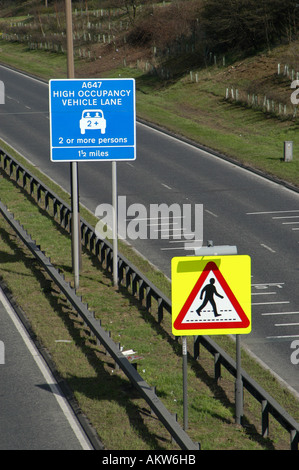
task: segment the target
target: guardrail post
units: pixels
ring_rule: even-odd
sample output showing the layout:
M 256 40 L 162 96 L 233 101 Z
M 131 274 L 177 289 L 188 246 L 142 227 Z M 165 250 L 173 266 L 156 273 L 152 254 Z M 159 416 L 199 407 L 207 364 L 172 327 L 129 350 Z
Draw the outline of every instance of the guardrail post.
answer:
M 152 392 L 156 395 L 156 386 L 151 386 L 150 388 Z M 155 416 L 155 414 L 152 408 L 151 409 L 151 416 Z
M 290 435 L 290 446 L 291 450 L 298 450 L 298 447 L 299 435 L 298 431 L 294 429 L 295 430 L 291 430 Z
M 214 358 L 214 377 L 217 383 L 220 378 L 221 378 L 221 357 L 220 353 L 215 353 Z
M 262 400 L 262 435 L 264 438 L 269 436 L 269 410 L 268 401 L 266 400 Z
M 160 297 L 159 296 L 158 303 L 158 323 L 160 324 L 162 322 L 163 318 L 163 299 Z
M 172 415 L 174 418 L 177 423 L 177 416 L 178 418 L 177 413 L 173 413 Z M 172 435 L 171 436 L 171 442 L 174 443 L 175 441 Z
M 149 312 L 151 309 L 151 289 L 150 287 L 146 287 L 145 292 L 146 290 L 146 308 Z

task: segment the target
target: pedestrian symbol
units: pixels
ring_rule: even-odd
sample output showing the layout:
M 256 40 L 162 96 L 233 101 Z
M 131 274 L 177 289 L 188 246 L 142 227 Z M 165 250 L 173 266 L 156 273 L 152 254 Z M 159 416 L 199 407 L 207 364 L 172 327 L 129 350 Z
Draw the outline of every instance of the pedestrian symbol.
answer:
M 225 256 L 221 257 L 194 257 L 172 258 L 172 305 L 173 333 L 178 335 L 215 334 L 249 333 L 251 329 L 251 301 L 250 258 L 246 256 Z M 237 271 L 233 272 L 240 263 Z M 189 264 L 191 271 L 187 271 Z
M 201 300 L 204 293 L 205 297 L 203 302 L 200 306 L 196 311 L 199 316 L 201 315 L 201 311 L 209 301 L 212 306 L 214 315 L 215 318 L 222 315 L 218 314 L 216 304 L 214 298 L 214 294 L 222 299 L 223 299 L 223 296 L 218 293 L 214 285 L 216 279 L 212 278 L 211 277 L 209 284 L 206 285 L 201 292 L 200 297 Z

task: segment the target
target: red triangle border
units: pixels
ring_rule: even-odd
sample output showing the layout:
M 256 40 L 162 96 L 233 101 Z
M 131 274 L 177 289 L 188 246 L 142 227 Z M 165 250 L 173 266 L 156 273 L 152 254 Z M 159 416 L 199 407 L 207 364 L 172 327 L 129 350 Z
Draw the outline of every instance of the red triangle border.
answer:
M 245 329 L 250 325 L 250 321 L 221 273 L 217 265 L 213 261 L 209 261 L 206 265 L 185 303 L 173 324 L 173 325 L 176 330 L 211 329 L 209 330 L 215 329 L 219 330 L 223 329 L 234 328 Z M 241 322 L 231 321 L 226 321 L 213 323 L 209 322 L 204 322 L 188 324 L 182 324 L 185 317 L 195 298 L 198 294 L 210 271 L 214 274 L 234 308 L 240 318 Z

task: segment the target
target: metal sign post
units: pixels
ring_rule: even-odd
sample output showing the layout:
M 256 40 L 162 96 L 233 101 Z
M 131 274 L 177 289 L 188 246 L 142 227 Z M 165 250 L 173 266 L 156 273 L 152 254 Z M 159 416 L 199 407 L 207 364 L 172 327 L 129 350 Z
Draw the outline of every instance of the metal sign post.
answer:
M 235 424 L 241 424 L 243 413 L 243 385 L 241 371 L 241 355 L 240 334 L 250 333 L 251 329 L 251 262 L 250 257 L 245 255 L 238 256 L 236 246 L 215 246 L 211 244 L 207 247 L 194 247 L 195 256 L 176 257 L 172 259 L 172 334 L 183 337 L 183 385 L 184 407 L 184 426 L 187 426 L 187 352 L 186 335 L 236 334 L 236 370 L 235 393 Z
M 182 336 L 182 344 L 183 366 L 183 429 L 186 431 L 188 428 L 188 394 L 187 389 L 188 391 L 187 380 L 187 340 L 186 336 Z
M 235 423 L 238 424 L 242 424 L 243 410 L 243 386 L 241 374 L 241 353 L 240 336 L 238 333 L 236 336 L 236 370 L 235 393 Z
M 79 219 L 78 209 L 79 211 L 78 188 L 78 166 L 77 162 L 71 162 L 71 190 L 72 212 L 72 262 L 74 274 L 74 285 L 75 289 L 79 289 L 80 252 Z M 75 74 L 74 71 L 73 46 L 72 17 L 72 4 L 71 0 L 65 0 L 66 18 L 67 53 L 67 75 L 69 79 L 73 79 Z
M 114 285 L 118 286 L 117 209 L 116 161 L 136 160 L 136 120 L 135 97 L 135 80 L 131 78 L 119 79 L 74 79 L 74 70 L 72 20 L 72 5 L 71 0 L 65 0 L 67 39 L 67 79 L 54 79 L 49 82 L 50 134 L 51 162 L 71 162 L 72 225 L 72 242 L 73 268 L 75 276 L 75 288 L 79 288 L 79 273 L 81 261 L 81 237 L 79 207 L 78 162 L 99 161 L 112 161 L 113 221 L 113 271 Z
M 112 188 L 113 210 L 113 225 L 112 229 L 113 241 L 113 281 L 114 287 L 118 287 L 118 238 L 117 215 L 117 172 L 116 163 L 114 160 L 112 163 Z
M 79 223 L 78 202 L 78 198 L 77 175 L 77 163 L 73 162 L 71 165 L 72 177 L 72 233 L 73 255 L 73 261 L 74 281 L 74 285 L 75 289 L 79 289 L 79 269 L 80 265 L 79 258 L 80 260 L 79 253 L 80 249 L 79 240 L 80 240 L 79 235 Z

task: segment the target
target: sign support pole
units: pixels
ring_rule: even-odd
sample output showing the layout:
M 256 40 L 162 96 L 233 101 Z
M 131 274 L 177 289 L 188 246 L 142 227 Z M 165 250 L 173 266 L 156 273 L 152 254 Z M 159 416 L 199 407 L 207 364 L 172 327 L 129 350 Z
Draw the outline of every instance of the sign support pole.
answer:
M 118 218 L 117 209 L 117 172 L 116 161 L 112 161 L 112 188 L 113 210 L 113 248 L 113 281 L 114 287 L 118 287 L 118 235 L 117 216 Z
M 235 423 L 241 425 L 242 423 L 243 411 L 243 386 L 241 374 L 241 353 L 240 336 L 238 333 L 236 336 L 236 371 L 235 394 Z
M 182 340 L 182 344 L 183 366 L 183 429 L 186 431 L 188 428 L 188 403 L 187 382 L 187 337 L 183 335 Z
M 79 275 L 80 259 L 79 255 L 80 249 L 79 241 L 80 239 L 79 234 L 78 193 L 78 166 L 77 162 L 71 162 L 71 188 L 72 210 L 72 250 L 74 278 L 75 289 L 78 289 L 79 285 Z M 74 70 L 73 49 L 72 17 L 72 4 L 71 0 L 65 0 L 66 20 L 67 51 L 67 74 L 68 78 L 74 78 L 75 74 Z
M 72 172 L 72 228 L 73 250 L 73 258 L 74 280 L 74 285 L 75 289 L 79 289 L 79 227 L 78 204 L 78 199 L 77 176 L 77 166 L 76 162 L 72 162 L 71 166 Z

